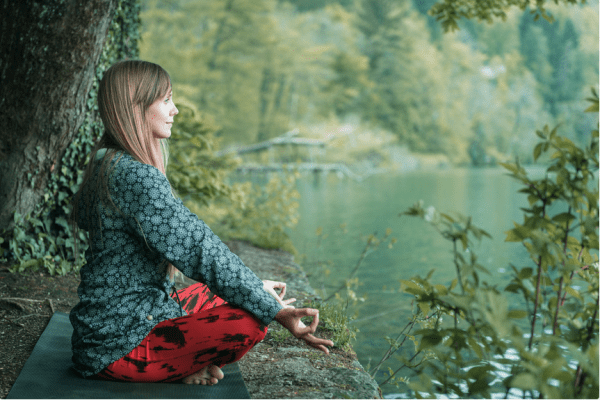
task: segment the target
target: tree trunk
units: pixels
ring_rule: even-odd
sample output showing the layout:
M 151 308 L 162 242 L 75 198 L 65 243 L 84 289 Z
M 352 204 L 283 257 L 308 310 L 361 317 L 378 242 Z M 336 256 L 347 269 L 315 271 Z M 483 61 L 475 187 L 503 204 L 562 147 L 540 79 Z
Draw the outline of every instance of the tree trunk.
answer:
M 24 214 L 32 211 L 37 203 L 41 202 L 51 174 L 60 173 L 60 160 L 68 144 L 76 135 L 84 119 L 84 108 L 95 74 L 97 65 L 118 0 L 46 0 L 42 1 L 26 0 L 2 0 L 0 27 L 0 232 L 13 226 L 14 211 Z

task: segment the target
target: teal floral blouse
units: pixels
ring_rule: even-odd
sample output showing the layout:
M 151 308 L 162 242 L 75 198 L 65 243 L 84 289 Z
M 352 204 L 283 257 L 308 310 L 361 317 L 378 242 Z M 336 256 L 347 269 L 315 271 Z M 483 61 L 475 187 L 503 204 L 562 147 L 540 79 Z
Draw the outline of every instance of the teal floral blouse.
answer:
M 108 183 L 111 198 L 120 211 L 99 202 L 98 167 L 82 193 L 79 203 L 74 205 L 79 211 L 78 226 L 90 232 L 90 245 L 85 255 L 87 263 L 80 270 L 81 280 L 78 290 L 80 301 L 71 311 L 70 320 L 73 326 L 72 344 L 74 368 L 85 377 L 97 374 L 110 364 L 126 355 L 138 345 L 159 322 L 186 314 L 169 295 L 173 285 L 167 277 L 166 268 L 169 261 L 186 276 L 207 285 L 210 290 L 232 304 L 250 312 L 267 326 L 282 307 L 263 288 L 261 280 L 210 230 L 208 226 L 173 196 L 167 178 L 155 167 L 139 162 L 124 152 L 111 172 Z

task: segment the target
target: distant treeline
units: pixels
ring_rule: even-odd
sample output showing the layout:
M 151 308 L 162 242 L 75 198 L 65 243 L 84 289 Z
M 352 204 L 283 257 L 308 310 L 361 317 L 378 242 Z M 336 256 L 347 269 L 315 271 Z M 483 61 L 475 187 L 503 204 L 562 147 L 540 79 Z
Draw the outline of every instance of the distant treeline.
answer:
M 415 152 L 445 154 L 455 163 L 478 162 L 517 155 L 527 162 L 536 139 L 535 129 L 562 123 L 561 133 L 578 143 L 584 141 L 597 120 L 582 114 L 590 87 L 598 83 L 598 1 L 569 6 L 548 4 L 547 9 L 556 21 L 552 23 L 516 8 L 508 13 L 506 20 L 489 24 L 466 20 L 460 22 L 460 31 L 444 33 L 440 23 L 427 14 L 436 0 L 209 0 L 154 0 L 143 3 L 141 57 L 162 64 L 173 77 L 175 101 L 186 100 L 214 120 L 224 144 L 259 142 L 299 127 L 301 135 L 314 137 L 324 134 L 312 128 L 323 123 L 351 124 L 392 132 L 398 139 L 398 143 Z

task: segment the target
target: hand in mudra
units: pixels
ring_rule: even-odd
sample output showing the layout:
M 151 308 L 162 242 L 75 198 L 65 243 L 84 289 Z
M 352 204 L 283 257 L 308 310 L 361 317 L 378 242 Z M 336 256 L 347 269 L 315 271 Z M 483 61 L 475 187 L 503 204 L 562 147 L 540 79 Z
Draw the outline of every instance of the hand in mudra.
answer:
M 263 286 L 265 290 L 275 297 L 284 308 L 279 311 L 275 316 L 275 320 L 291 332 L 296 338 L 304 340 L 306 344 L 317 349 L 329 354 L 329 351 L 326 346 L 333 347 L 334 343 L 332 341 L 318 338 L 313 335 L 318 325 L 318 310 L 314 309 L 306 308 L 297 309 L 289 305 L 296 299 L 283 300 L 286 289 L 286 284 L 282 282 L 263 281 Z M 302 322 L 301 318 L 313 316 L 313 320 L 308 327 Z M 275 288 L 281 288 L 281 295 L 275 292 Z

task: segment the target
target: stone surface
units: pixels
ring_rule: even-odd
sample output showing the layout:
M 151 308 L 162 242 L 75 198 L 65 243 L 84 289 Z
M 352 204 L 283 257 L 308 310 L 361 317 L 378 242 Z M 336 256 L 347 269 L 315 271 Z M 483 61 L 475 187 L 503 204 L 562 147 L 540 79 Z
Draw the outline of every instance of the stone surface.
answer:
M 381 398 L 381 392 L 376 382 L 370 377 L 356 358 L 355 352 L 333 347 L 328 355 L 309 347 L 289 334 L 277 323 L 273 322 L 265 339 L 243 357 L 239 364 L 242 375 L 252 398 L 307 398 L 318 399 L 341 398 Z M 282 251 L 260 249 L 243 242 L 228 242 L 230 249 L 240 257 L 246 265 L 261 278 L 286 282 L 287 286 L 286 298 L 296 297 L 295 307 L 300 307 L 312 300 L 318 299 L 303 270 L 294 262 L 291 254 Z M 327 331 L 318 328 L 316 336 L 327 337 Z

